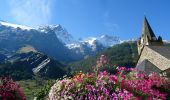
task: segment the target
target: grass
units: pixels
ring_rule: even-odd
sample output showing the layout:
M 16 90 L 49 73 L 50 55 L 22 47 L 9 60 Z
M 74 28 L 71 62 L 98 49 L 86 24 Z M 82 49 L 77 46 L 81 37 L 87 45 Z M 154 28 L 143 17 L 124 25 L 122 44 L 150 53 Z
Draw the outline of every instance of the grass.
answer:
M 27 98 L 27 100 L 33 100 L 35 96 L 37 91 L 39 91 L 42 87 L 43 89 L 43 87 L 45 84 L 47 80 L 43 80 L 42 82 L 39 82 L 35 80 L 21 80 L 23 81 L 19 81 L 19 83 L 23 89 L 25 94 Z

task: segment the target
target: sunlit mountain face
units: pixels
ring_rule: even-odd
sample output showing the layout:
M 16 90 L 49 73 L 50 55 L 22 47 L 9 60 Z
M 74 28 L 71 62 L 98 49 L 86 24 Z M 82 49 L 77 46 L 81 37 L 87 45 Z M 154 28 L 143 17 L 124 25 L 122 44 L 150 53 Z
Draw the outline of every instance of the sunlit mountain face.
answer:
M 3 21 L 0 21 L 0 76 L 11 76 L 13 79 L 18 80 L 27 79 L 31 79 L 37 76 L 45 78 L 59 78 L 66 74 L 69 75 L 70 73 L 67 69 L 67 64 L 71 62 L 78 61 L 83 59 L 87 59 L 90 56 L 96 55 L 98 53 L 118 43 L 119 43 L 119 38 L 115 36 L 113 36 L 103 35 L 98 37 L 94 37 L 82 38 L 81 40 L 77 40 L 61 25 L 54 25 L 42 26 L 32 27 L 21 25 L 14 24 Z
M 6 56 L 10 56 L 14 54 L 17 50 L 25 45 L 30 45 L 37 49 L 37 50 L 57 59 L 57 60 L 69 62 L 67 61 L 73 61 L 83 59 L 85 56 L 94 55 L 99 52 L 118 43 L 119 43 L 119 38 L 115 36 L 101 35 L 103 36 L 96 37 L 92 37 L 84 38 L 81 40 L 76 40 L 63 26 L 59 25 L 58 25 L 38 26 L 33 28 L 27 26 L 14 24 L 8 23 L 4 21 L 0 21 L 0 44 L 1 52 L 6 52 L 5 54 Z

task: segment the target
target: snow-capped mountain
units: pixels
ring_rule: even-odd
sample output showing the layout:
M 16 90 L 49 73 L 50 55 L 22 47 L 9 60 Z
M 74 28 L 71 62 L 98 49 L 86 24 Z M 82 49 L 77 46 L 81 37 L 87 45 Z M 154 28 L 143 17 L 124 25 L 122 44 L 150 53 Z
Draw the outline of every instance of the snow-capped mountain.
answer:
M 99 37 L 91 37 L 85 38 L 81 40 L 75 40 L 72 35 L 68 33 L 68 32 L 63 26 L 59 25 L 49 25 L 45 26 L 31 27 L 22 25 L 12 24 L 4 21 L 0 21 L 0 48 L 15 52 L 19 48 L 20 48 L 25 45 L 31 45 L 35 47 L 36 49 L 46 53 L 47 54 L 58 59 L 65 60 L 65 58 L 70 59 L 80 59 L 87 55 L 94 55 L 99 52 L 115 44 L 119 43 L 119 38 L 115 36 L 103 35 Z
M 38 29 L 39 30 L 42 32 L 48 33 L 46 32 L 50 31 L 54 31 L 58 39 L 65 44 L 67 44 L 74 41 L 72 35 L 68 33 L 66 29 L 60 25 L 50 25 L 48 26 L 39 26 Z
M 89 43 L 87 44 L 93 45 L 94 41 L 98 42 L 105 47 L 110 47 L 120 42 L 119 38 L 116 36 L 103 35 L 99 37 L 89 37 L 84 39 L 83 41 Z
M 68 44 L 66 44 L 66 48 L 67 47 L 71 50 L 75 51 L 78 54 L 83 54 L 85 56 L 90 55 L 94 55 L 99 52 L 104 50 L 105 49 L 114 45 L 118 43 L 119 43 L 119 38 L 115 36 L 101 35 L 103 36 L 97 37 L 91 37 L 85 38 L 79 41 Z
M 7 27 L 16 28 L 20 28 L 24 30 L 27 30 L 34 29 L 34 28 L 27 26 L 14 24 L 10 23 L 0 20 L 0 26 L 2 26 L 2 25 Z
M 89 47 L 92 47 L 96 45 L 97 42 L 99 44 L 106 48 L 110 47 L 120 42 L 119 38 L 115 36 L 103 35 L 99 37 L 91 37 L 85 38 L 81 40 L 76 42 L 77 43 L 71 43 L 66 45 L 67 47 L 71 49 L 80 47 L 80 45 L 85 44 Z
M 118 43 L 120 43 L 119 37 L 115 36 L 103 35 L 99 37 L 88 37 L 78 41 L 66 44 L 67 47 L 71 49 L 75 48 L 80 47 L 81 44 L 86 44 L 91 47 L 92 46 L 96 43 L 94 42 L 97 42 L 102 45 L 102 46 L 108 48 L 106 47 L 110 47 Z
M 45 31 L 43 32 L 41 28 L 41 30 L 36 28 L 26 27 L 21 25 L 17 25 L 9 23 L 2 21 L 0 21 L 0 49 L 2 49 L 7 51 L 10 52 L 6 54 L 13 54 L 17 51 L 17 50 L 25 45 L 30 45 L 36 48 L 37 50 L 42 52 L 50 56 L 62 61 L 69 61 L 76 60 L 80 59 L 79 54 L 77 57 L 74 52 L 67 48 L 60 40 L 56 35 L 57 34 L 57 30 L 58 28 L 58 33 L 61 33 L 59 26 L 54 28 L 56 29 L 54 31 L 51 27 L 51 26 L 44 28 Z M 6 55 L 8 56 L 10 55 Z M 64 32 L 63 33 L 64 35 Z
M 99 36 L 99 40 L 102 45 L 106 47 L 110 47 L 118 43 L 120 43 L 120 41 L 119 37 L 115 36 L 103 35 L 100 37 Z
M 55 32 L 58 39 L 65 44 L 67 44 L 73 41 L 73 37 L 69 34 L 65 28 L 60 25 L 54 25 L 42 26 L 38 26 L 34 28 L 35 27 L 32 27 L 21 25 L 14 24 L 10 23 L 0 20 L 0 26 L 4 26 L 15 29 L 19 28 L 23 30 L 32 30 L 30 29 L 39 31 L 43 33 L 51 33 L 51 31 L 54 31 Z

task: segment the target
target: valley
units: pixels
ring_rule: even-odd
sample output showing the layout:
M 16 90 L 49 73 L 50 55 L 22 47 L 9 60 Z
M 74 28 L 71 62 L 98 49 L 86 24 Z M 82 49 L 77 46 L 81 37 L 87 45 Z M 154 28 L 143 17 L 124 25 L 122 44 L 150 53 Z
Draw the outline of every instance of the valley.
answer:
M 38 28 L 33 28 L 25 26 L 13 24 L 2 21 L 0 21 L 0 80 L 0 87 L 5 87 L 4 90 L 9 88 L 5 86 L 10 86 L 16 85 L 14 90 L 20 95 L 23 95 L 21 100 L 34 100 L 44 100 L 48 98 L 52 100 L 58 100 L 62 98 L 68 98 L 74 100 L 71 96 L 63 96 L 63 94 L 68 95 L 67 87 L 71 84 L 72 86 L 69 91 L 74 96 L 78 99 L 87 98 L 86 94 L 91 95 L 87 91 L 94 94 L 96 90 L 110 98 L 116 97 L 116 96 L 109 96 L 105 90 L 100 90 L 100 86 L 107 90 L 111 93 L 118 88 L 124 88 L 124 90 L 116 90 L 124 95 L 124 99 L 128 94 L 128 98 L 134 98 L 140 96 L 143 98 L 147 98 L 147 95 L 133 92 L 135 94 L 131 94 L 129 88 L 123 86 L 131 83 L 125 83 L 125 79 L 133 83 L 133 79 L 143 80 L 146 82 L 150 82 L 156 76 L 157 80 L 150 83 L 152 85 L 146 88 L 149 95 L 156 95 L 156 90 L 152 89 L 152 86 L 155 86 L 156 82 L 160 84 L 169 86 L 169 82 L 161 77 L 154 74 L 151 76 L 147 76 L 147 74 L 141 74 L 144 76 L 135 76 L 135 68 L 140 56 L 138 53 L 139 40 L 128 40 L 122 42 L 117 36 L 101 35 L 103 36 L 84 38 L 86 39 L 75 40 L 72 35 L 68 33 L 66 29 L 60 25 L 39 26 Z M 161 88 L 167 94 L 169 91 L 166 86 Z M 163 95 L 157 96 L 160 98 L 168 98 L 169 94 L 167 96 Z M 169 42 L 164 40 L 165 46 L 170 46 Z M 115 90 L 108 90 L 111 89 L 107 87 L 103 84 L 107 84 Z M 140 82 L 137 81 L 136 87 L 138 90 Z M 149 94 L 148 90 L 149 91 L 153 91 L 153 94 Z M 159 83 L 161 79 L 165 83 Z M 128 87 L 133 88 L 133 85 Z M 146 83 L 140 83 L 144 85 Z M 81 96 L 77 96 L 74 94 L 76 94 Z M 55 94 L 57 90 L 57 94 Z M 84 95 L 83 97 L 80 95 Z M 0 97 L 1 100 L 1 94 Z
M 0 77 L 10 77 L 14 80 L 19 82 L 23 88 L 26 95 L 27 99 L 31 100 L 40 92 L 46 83 L 47 85 L 49 80 L 52 81 L 61 78 L 66 75 L 71 77 L 75 72 L 80 71 L 87 72 L 87 68 L 82 68 L 81 66 L 87 67 L 89 71 L 90 70 L 87 66 L 92 65 L 95 65 L 96 60 L 95 58 L 101 54 L 109 52 L 109 53 L 114 52 L 118 52 L 114 50 L 109 50 L 112 48 L 116 48 L 120 50 L 124 49 L 123 44 L 119 44 L 120 42 L 119 37 L 113 36 L 103 35 L 99 37 L 89 37 L 89 38 L 77 41 L 73 39 L 73 37 L 67 31 L 67 30 L 60 25 L 41 26 L 37 28 L 33 28 L 25 26 L 13 24 L 2 21 L 0 23 Z M 116 44 L 117 45 L 122 45 L 122 48 L 117 48 Z M 86 65 L 80 63 L 82 62 L 88 63 Z M 93 63 L 87 62 L 91 60 Z M 114 64 L 120 64 L 115 62 Z

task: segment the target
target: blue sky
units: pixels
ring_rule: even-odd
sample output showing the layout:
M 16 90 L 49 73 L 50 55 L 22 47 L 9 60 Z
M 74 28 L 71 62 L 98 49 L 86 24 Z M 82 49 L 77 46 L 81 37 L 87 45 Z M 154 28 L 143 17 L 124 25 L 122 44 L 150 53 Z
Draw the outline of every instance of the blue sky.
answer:
M 170 4 L 170 0 L 1 0 L 0 5 L 0 19 L 9 22 L 13 23 L 26 25 L 30 26 L 43 25 L 56 24 L 60 24 L 66 28 L 71 35 L 76 38 L 82 37 L 99 36 L 105 34 L 119 36 L 121 40 L 135 39 L 139 37 L 141 34 L 143 23 L 144 15 L 146 15 L 148 19 L 153 30 L 157 36 L 160 35 L 164 38 L 162 39 L 170 40 Z

